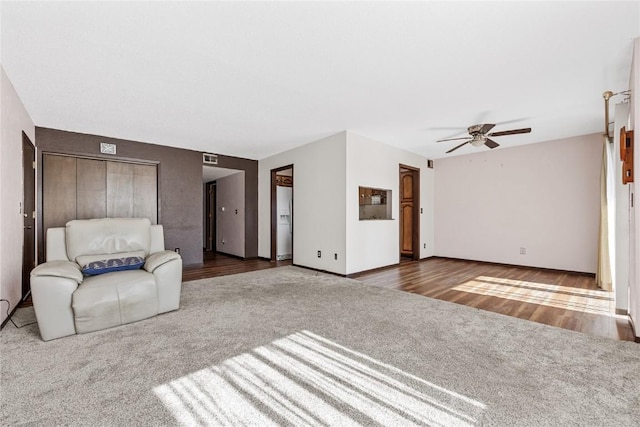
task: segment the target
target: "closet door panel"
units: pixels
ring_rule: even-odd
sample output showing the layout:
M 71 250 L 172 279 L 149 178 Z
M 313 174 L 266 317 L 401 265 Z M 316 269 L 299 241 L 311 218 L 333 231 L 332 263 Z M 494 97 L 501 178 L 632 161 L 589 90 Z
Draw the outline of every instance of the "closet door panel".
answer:
M 133 188 L 134 172 L 134 165 L 128 163 L 108 162 L 106 179 L 107 185 L 107 217 L 114 218 L 126 218 L 134 216 L 133 202 L 134 198 Z
M 107 162 L 106 184 L 107 216 L 112 218 L 141 217 L 149 218 L 152 224 L 157 224 L 157 167 L 153 165 L 148 165 L 114 162 Z
M 43 178 L 43 193 L 42 197 L 43 211 L 43 228 L 46 237 L 46 229 L 53 227 L 63 227 L 69 221 L 76 218 L 76 158 L 70 157 L 44 154 L 43 159 L 43 164 L 42 168 Z
M 133 215 L 136 217 L 148 217 L 152 224 L 157 224 L 157 167 L 154 165 L 133 165 Z
M 101 160 L 77 159 L 77 219 L 103 218 L 107 216 L 107 209 L 106 202 L 107 198 L 106 167 L 107 162 Z

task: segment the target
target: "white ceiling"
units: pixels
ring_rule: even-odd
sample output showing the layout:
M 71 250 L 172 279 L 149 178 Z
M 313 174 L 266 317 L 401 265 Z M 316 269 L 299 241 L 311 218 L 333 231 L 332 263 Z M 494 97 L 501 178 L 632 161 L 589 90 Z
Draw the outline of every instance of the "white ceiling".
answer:
M 212 166 L 208 166 L 204 165 L 203 168 L 203 183 L 207 183 L 231 175 L 238 173 L 244 173 L 244 171 L 242 170 L 229 169 Z
M 506 122 L 494 131 L 532 126 L 533 133 L 495 138 L 504 147 L 604 131 L 603 92 L 628 90 L 633 38 L 640 36 L 640 2 L 300 2 L 106 2 L 1 2 L 2 64 L 36 125 L 167 145 L 215 153 L 258 159 L 346 130 L 435 159 L 456 143 L 434 143 L 438 139 L 463 135 L 470 124 Z M 466 145 L 455 154 L 463 154 L 479 150 Z

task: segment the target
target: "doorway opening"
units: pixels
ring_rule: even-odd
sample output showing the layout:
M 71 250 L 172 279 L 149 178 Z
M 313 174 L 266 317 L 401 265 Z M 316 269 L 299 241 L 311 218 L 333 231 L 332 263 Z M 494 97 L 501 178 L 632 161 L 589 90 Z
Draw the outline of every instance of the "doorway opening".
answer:
M 419 169 L 401 164 L 399 168 L 400 176 L 400 187 L 399 191 L 400 197 L 400 245 L 400 256 L 414 260 L 420 260 L 420 171 Z
M 206 252 L 216 252 L 216 185 L 216 181 L 205 182 L 204 195 L 204 205 L 205 209 L 204 216 L 204 229 L 205 233 L 203 241 L 203 250 Z
M 215 253 L 219 252 L 236 257 L 245 258 L 245 171 L 211 166 L 203 164 L 203 245 L 204 259 L 208 259 Z
M 22 136 L 23 178 L 23 202 L 22 206 L 23 224 L 23 242 L 22 285 L 22 301 L 30 294 L 30 272 L 36 265 L 36 241 L 35 208 L 36 203 L 35 196 L 35 147 L 26 134 L 23 131 Z
M 293 259 L 293 188 L 294 184 L 293 165 L 289 165 L 271 170 L 271 261 L 277 261 Z

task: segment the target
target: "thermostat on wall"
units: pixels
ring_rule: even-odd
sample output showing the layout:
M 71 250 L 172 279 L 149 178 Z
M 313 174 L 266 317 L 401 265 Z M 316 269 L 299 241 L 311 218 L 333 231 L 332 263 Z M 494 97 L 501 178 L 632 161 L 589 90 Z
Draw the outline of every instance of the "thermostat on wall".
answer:
M 100 143 L 100 152 L 103 154 L 110 154 L 115 155 L 116 153 L 116 145 L 114 144 L 106 143 L 102 142 L 104 143 Z

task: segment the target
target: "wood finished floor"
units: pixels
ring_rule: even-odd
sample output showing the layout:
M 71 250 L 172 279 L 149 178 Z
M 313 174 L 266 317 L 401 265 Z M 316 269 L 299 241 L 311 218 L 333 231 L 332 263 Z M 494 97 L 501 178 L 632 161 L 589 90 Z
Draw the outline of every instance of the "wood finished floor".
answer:
M 188 281 L 220 276 L 273 268 L 292 264 L 291 260 L 274 262 L 262 259 L 257 259 L 243 260 L 238 258 L 215 252 L 204 252 L 203 266 L 183 268 L 183 281 Z
M 598 289 L 592 275 L 531 268 L 440 258 L 431 258 L 420 261 L 404 261 L 398 266 L 376 271 L 357 274 L 351 277 L 369 284 L 413 293 L 438 299 L 575 331 L 620 340 L 634 341 L 633 332 L 626 316 L 616 316 L 614 306 L 602 311 L 598 314 L 580 311 L 579 307 L 565 308 L 549 306 L 546 299 L 551 299 L 557 295 L 587 294 L 586 290 L 592 291 L 587 299 L 603 300 L 612 299 L 612 294 Z M 459 289 L 470 282 L 477 282 L 480 276 L 482 282 L 490 282 L 508 290 L 513 288 L 513 295 L 503 292 L 500 297 L 469 292 Z M 537 289 L 548 287 L 559 286 L 557 290 L 544 292 L 547 296 L 538 303 L 525 302 L 516 300 L 518 288 L 525 287 Z
M 360 273 L 349 277 L 371 285 L 400 290 L 438 299 L 575 331 L 618 340 L 634 341 L 633 331 L 626 317 L 614 315 L 613 308 L 602 309 L 596 314 L 582 311 L 576 306 L 569 308 L 549 306 L 547 300 L 557 296 L 589 293 L 586 299 L 606 300 L 611 298 L 611 294 L 600 290 L 595 284 L 594 277 L 589 275 L 532 268 L 439 258 L 431 258 L 420 261 L 403 260 L 400 265 L 370 272 Z M 270 262 L 262 259 L 244 260 L 220 254 L 206 253 L 203 267 L 189 267 L 184 269 L 182 280 L 186 281 L 290 265 L 291 261 Z M 478 277 L 483 278 L 479 281 L 495 284 L 502 289 L 514 289 L 514 296 L 503 292 L 500 297 L 469 292 L 461 289 L 469 283 L 478 283 Z M 518 289 L 525 288 L 539 289 L 559 286 L 550 291 L 543 291 L 544 298 L 538 303 L 534 303 L 516 300 Z

